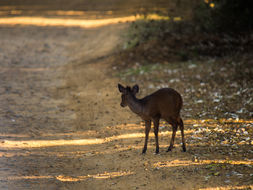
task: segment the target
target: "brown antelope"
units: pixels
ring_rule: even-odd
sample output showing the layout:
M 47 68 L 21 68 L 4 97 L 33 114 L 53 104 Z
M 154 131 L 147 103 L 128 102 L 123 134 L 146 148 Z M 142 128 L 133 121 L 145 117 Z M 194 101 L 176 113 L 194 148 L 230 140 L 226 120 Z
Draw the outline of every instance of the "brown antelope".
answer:
M 173 126 L 172 127 L 173 131 L 171 140 L 167 152 L 172 150 L 174 143 L 176 132 L 179 124 L 182 138 L 182 148 L 185 153 L 186 149 L 184 134 L 184 125 L 182 120 L 180 116 L 180 112 L 183 103 L 181 95 L 178 92 L 171 88 L 164 88 L 160 89 L 153 93 L 141 99 L 136 98 L 136 94 L 138 93 L 139 89 L 138 85 L 134 85 L 132 88 L 128 86 L 126 88 L 119 84 L 118 83 L 118 88 L 122 95 L 122 100 L 120 106 L 124 107 L 128 106 L 132 111 L 141 117 L 145 122 L 145 140 L 144 147 L 142 153 L 146 153 L 149 134 L 151 127 L 151 121 L 154 125 L 154 130 L 156 145 L 156 154 L 160 153 L 159 152 L 158 134 L 159 126 L 159 120 L 163 119 Z

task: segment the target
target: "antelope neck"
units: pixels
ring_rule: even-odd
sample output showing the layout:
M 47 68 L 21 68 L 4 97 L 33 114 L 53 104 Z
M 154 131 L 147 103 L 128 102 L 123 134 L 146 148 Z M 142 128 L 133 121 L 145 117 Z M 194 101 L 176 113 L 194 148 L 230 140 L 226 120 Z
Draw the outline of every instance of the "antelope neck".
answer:
M 139 115 L 141 115 L 143 111 L 143 106 L 141 100 L 137 98 L 133 95 L 131 95 L 129 99 L 128 104 L 129 108 L 135 113 Z

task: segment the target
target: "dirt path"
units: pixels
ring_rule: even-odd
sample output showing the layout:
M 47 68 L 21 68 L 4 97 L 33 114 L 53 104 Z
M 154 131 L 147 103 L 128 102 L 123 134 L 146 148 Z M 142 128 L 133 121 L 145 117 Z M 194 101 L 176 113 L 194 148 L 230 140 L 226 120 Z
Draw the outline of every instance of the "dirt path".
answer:
M 0 25 L 0 134 L 0 189 L 93 189 L 196 189 L 221 188 L 228 189 L 232 186 L 238 188 L 251 188 L 251 174 L 252 160 L 250 160 L 251 152 L 244 152 L 239 155 L 233 155 L 233 159 L 227 159 L 222 152 L 215 152 L 218 147 L 205 148 L 208 145 L 194 144 L 189 144 L 187 153 L 181 152 L 180 143 L 180 138 L 176 139 L 176 149 L 169 153 L 165 152 L 171 135 L 170 128 L 163 122 L 160 131 L 160 139 L 161 153 L 157 155 L 152 154 L 155 150 L 153 133 L 152 133 L 146 156 L 140 154 L 144 141 L 144 126 L 137 117 L 128 110 L 120 107 L 120 96 L 117 90 L 118 79 L 114 77 L 113 56 L 120 43 L 121 35 L 128 23 L 109 24 L 98 27 L 44 26 L 39 19 L 36 26 L 26 25 Z M 211 121 L 198 120 L 186 120 L 186 139 L 193 135 L 193 125 L 204 125 L 210 127 L 217 124 Z M 246 173 L 241 174 L 246 169 Z M 241 158 L 242 154 L 245 159 Z
M 96 136 L 105 137 L 94 129 L 96 129 L 111 125 L 113 120 L 109 113 L 117 114 L 115 108 L 116 104 L 115 93 L 111 93 L 115 86 L 113 79 L 107 79 L 106 72 L 109 66 L 99 59 L 111 54 L 119 43 L 120 31 L 124 28 L 124 24 L 115 25 L 89 29 L 60 27 L 10 26 L 0 26 L 2 48 L 0 53 L 1 67 L 1 113 L 1 189 L 38 189 L 38 183 L 41 190 L 48 186 L 55 190 L 62 186 L 56 176 L 61 176 L 63 170 L 71 176 L 76 169 L 82 171 L 84 166 L 79 168 L 86 153 L 89 155 L 90 150 L 95 148 L 88 147 L 88 151 L 80 147 L 86 146 L 86 141 L 79 143 L 74 139 L 92 138 L 90 144 L 97 144 Z M 78 145 L 77 150 L 73 150 L 73 145 Z M 54 182 L 49 185 L 48 180 Z M 86 175 L 90 173 L 85 170 Z M 60 162 L 56 161 L 61 158 Z

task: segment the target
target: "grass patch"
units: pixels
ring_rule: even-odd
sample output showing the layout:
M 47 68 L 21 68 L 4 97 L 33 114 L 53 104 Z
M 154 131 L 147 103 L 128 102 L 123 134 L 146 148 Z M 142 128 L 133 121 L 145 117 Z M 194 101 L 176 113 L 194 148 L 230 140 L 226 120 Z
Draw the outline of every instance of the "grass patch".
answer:
M 171 31 L 172 27 L 174 27 L 174 24 L 179 22 L 182 21 L 182 17 L 174 17 L 164 16 L 153 14 L 148 14 L 150 15 L 142 16 L 138 16 L 138 20 L 134 22 L 132 22 L 126 33 L 124 37 L 127 40 L 124 44 L 123 49 L 131 49 L 151 40 L 155 40 L 159 39 Z
M 141 75 L 145 74 L 150 73 L 153 71 L 157 71 L 162 69 L 164 66 L 160 64 L 154 64 L 142 65 L 138 65 L 138 63 L 135 67 L 129 68 L 126 69 L 116 74 L 117 77 L 124 78 L 128 77 Z

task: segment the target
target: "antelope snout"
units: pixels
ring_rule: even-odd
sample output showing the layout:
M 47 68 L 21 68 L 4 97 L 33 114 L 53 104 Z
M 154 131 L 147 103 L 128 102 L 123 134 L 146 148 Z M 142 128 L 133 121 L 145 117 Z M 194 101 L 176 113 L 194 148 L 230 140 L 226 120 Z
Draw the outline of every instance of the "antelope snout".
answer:
M 121 107 L 125 107 L 126 105 L 122 103 L 121 104 L 120 103 Z

